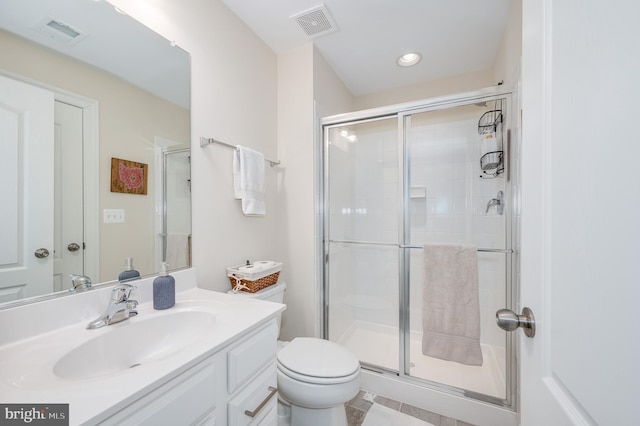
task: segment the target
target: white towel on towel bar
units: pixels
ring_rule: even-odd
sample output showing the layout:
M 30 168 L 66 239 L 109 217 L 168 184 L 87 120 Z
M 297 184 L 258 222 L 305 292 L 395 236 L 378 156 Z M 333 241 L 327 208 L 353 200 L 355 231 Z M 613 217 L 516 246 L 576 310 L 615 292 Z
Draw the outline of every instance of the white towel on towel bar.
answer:
M 422 350 L 424 355 L 469 365 L 482 365 L 483 359 L 480 344 L 480 321 L 478 279 L 477 247 L 470 245 L 446 245 L 424 245 L 424 256 L 425 278 L 423 294 L 423 331 Z
M 265 160 L 263 154 L 246 147 L 238 146 L 234 153 L 233 164 L 234 186 L 234 198 L 242 200 L 242 210 L 245 215 L 250 216 L 263 216 L 266 214 L 265 197 Z

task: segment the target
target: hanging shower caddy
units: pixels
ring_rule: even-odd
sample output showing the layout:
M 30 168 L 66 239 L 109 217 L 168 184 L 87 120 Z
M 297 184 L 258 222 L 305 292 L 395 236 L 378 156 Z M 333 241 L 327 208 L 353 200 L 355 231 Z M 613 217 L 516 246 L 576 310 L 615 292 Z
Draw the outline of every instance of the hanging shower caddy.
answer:
M 482 172 L 481 178 L 495 178 L 504 172 L 504 154 L 502 140 L 502 125 L 503 121 L 502 100 L 496 100 L 494 109 L 486 112 L 481 116 L 478 122 L 478 132 L 481 136 L 481 152 L 480 165 Z

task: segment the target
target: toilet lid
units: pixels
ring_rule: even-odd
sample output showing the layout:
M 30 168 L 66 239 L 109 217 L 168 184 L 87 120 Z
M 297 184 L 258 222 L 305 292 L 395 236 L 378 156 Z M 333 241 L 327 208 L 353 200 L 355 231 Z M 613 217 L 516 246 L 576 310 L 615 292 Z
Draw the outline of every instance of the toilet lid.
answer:
M 287 369 L 301 375 L 322 378 L 336 378 L 349 376 L 354 374 L 360 367 L 358 359 L 348 350 L 337 344 L 326 340 L 314 338 L 296 338 L 278 352 L 277 357 L 278 362 Z

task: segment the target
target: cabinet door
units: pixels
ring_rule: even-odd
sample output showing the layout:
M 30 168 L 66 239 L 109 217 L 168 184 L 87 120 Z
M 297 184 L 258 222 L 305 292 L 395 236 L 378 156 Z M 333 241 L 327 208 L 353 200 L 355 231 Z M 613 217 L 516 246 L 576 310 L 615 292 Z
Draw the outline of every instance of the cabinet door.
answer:
M 212 358 L 210 358 L 197 365 L 134 403 L 123 409 L 113 416 L 104 421 L 101 425 L 142 425 L 146 426 L 199 424 L 204 425 L 215 425 L 216 389 L 215 365 Z
M 229 401 L 228 408 L 228 426 L 268 425 L 275 424 L 274 422 L 277 418 L 277 398 L 276 394 L 277 372 L 276 362 L 272 360 L 252 382 L 239 391 L 239 393 Z
M 277 340 L 278 328 L 275 319 L 266 326 L 260 329 L 237 345 L 230 349 L 228 355 L 228 391 L 231 395 L 250 378 L 254 377 L 265 364 L 274 360 L 277 348 Z

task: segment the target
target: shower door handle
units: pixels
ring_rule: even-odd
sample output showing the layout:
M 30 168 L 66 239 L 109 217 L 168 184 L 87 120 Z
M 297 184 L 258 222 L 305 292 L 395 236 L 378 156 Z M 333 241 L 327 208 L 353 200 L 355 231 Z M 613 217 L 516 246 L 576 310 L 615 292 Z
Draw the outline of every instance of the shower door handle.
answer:
M 513 331 L 518 328 L 522 328 L 526 336 L 532 338 L 535 334 L 535 318 L 533 313 L 530 308 L 524 307 L 520 316 L 511 310 L 507 309 L 501 309 L 496 312 L 496 321 L 498 326 L 502 329 L 508 331 Z

